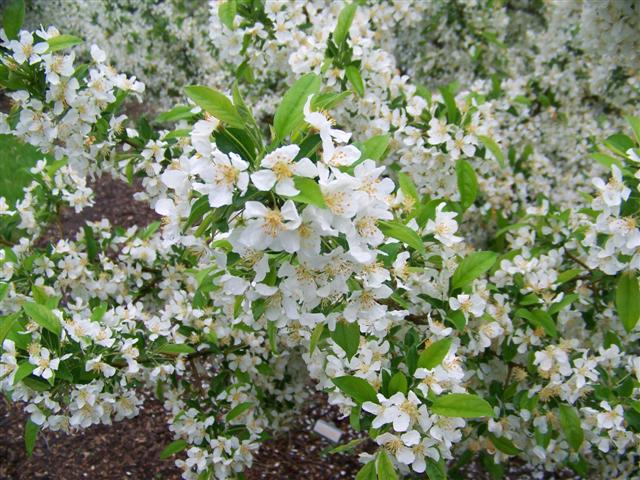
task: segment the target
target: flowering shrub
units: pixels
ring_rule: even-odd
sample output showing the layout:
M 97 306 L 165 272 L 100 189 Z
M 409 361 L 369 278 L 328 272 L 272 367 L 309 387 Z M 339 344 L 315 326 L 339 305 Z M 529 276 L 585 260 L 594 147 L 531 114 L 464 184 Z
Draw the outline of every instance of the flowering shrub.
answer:
M 132 121 L 122 112 L 145 91 L 142 83 L 110 66 L 104 51 L 54 29 L 22 30 L 23 5 L 13 0 L 3 12 L 0 83 L 13 104 L 0 118 L 0 133 L 20 152 L 16 167 L 33 160 L 23 192 L 0 197 L 0 343 L 0 389 L 30 413 L 24 436 L 30 450 L 40 429 L 71 431 L 136 416 L 148 389 L 164 402 L 175 439 L 162 454 L 176 457 L 186 479 L 241 478 L 259 446 L 304 401 L 309 383 L 325 393 L 362 436 L 341 450 L 364 446 L 358 479 L 426 475 L 433 480 L 459 468 L 477 454 L 490 474 L 499 477 L 509 457 L 519 457 L 541 471 L 569 467 L 583 477 L 636 478 L 640 437 L 640 359 L 637 348 L 640 290 L 638 282 L 640 145 L 640 118 L 633 116 L 550 133 L 544 112 L 567 109 L 579 119 L 594 114 L 586 105 L 571 111 L 580 98 L 539 77 L 555 67 L 532 54 L 542 70 L 525 77 L 469 78 L 471 85 L 452 84 L 428 89 L 398 71 L 394 51 L 404 49 L 400 29 L 434 15 L 421 1 L 352 4 L 230 1 L 211 3 L 211 37 L 224 72 L 215 86 L 191 85 L 183 90 L 189 100 L 149 120 Z M 63 205 L 80 211 L 93 202 L 87 181 L 106 172 L 129 181 L 139 177 L 145 190 L 137 195 L 164 218 L 144 228 L 121 229 L 105 221 L 88 223 L 73 237 L 43 245 L 37 238 Z M 580 160 L 563 167 L 565 138 Z M 556 173 L 577 176 L 571 189 Z M 473 19 L 480 24 L 493 16 L 484 10 Z M 631 40 L 626 33 L 618 42 L 622 52 Z M 627 132 L 608 133 L 625 121 Z M 489 35 L 491 45 L 508 41 Z M 136 57 L 119 57 L 124 66 Z

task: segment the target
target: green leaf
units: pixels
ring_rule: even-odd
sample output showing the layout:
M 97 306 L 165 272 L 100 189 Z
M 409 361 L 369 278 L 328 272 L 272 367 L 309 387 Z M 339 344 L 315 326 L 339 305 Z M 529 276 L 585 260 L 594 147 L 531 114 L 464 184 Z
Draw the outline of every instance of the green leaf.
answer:
M 17 384 L 22 380 L 30 375 L 36 369 L 36 365 L 31 364 L 27 361 L 20 363 L 14 375 L 13 385 Z
M 244 402 L 239 404 L 227 413 L 226 418 L 228 422 L 238 417 L 242 414 L 254 406 L 252 402 Z
M 440 365 L 446 356 L 450 349 L 452 342 L 452 338 L 444 338 L 432 344 L 421 353 L 417 364 L 418 368 L 432 369 Z
M 629 149 L 634 147 L 634 142 L 627 136 L 623 134 L 618 133 L 608 137 L 604 144 L 606 146 L 614 152 L 622 156 L 626 156 L 626 151 Z
M 444 460 L 442 458 L 437 462 L 430 458 L 426 458 L 427 463 L 426 468 L 426 473 L 429 480 L 446 480 L 447 476 L 446 467 Z
M 527 319 L 531 324 L 537 328 L 542 328 L 546 334 L 554 338 L 557 338 L 558 334 L 555 323 L 549 314 L 541 310 L 535 310 L 531 311 L 521 308 L 515 311 L 516 317 L 521 317 Z
M 609 170 L 610 170 L 613 164 L 620 168 L 623 168 L 624 165 L 620 159 L 607 155 L 603 153 L 596 152 L 589 155 L 599 163 Z
M 561 427 L 564 433 L 565 438 L 573 450 L 579 451 L 584 439 L 584 435 L 579 416 L 575 409 L 568 405 L 561 404 L 559 407 L 559 418 Z
M 318 323 L 315 327 L 311 335 L 310 340 L 309 349 L 309 353 L 312 354 L 316 347 L 324 331 L 324 324 L 322 323 Z
M 25 425 L 24 436 L 25 446 L 28 456 L 31 457 L 34 449 L 37 437 L 40 427 L 29 419 L 28 419 Z
M 378 160 L 382 159 L 384 154 L 386 151 L 390 141 L 390 138 L 388 134 L 374 136 L 370 138 L 364 142 L 361 151 L 361 158 L 363 161 L 367 159 Z
M 499 162 L 500 166 L 504 168 L 505 162 L 504 155 L 500 147 L 494 140 L 489 137 L 480 135 L 478 138 L 483 144 L 487 150 L 489 150 L 497 160 Z
M 341 11 L 338 17 L 336 27 L 333 33 L 333 39 L 335 44 L 339 47 L 345 40 L 348 34 L 356 12 L 357 6 L 357 2 L 352 2 L 354 3 L 347 4 Z
M 537 321 L 540 326 L 544 329 L 547 334 L 554 338 L 558 337 L 557 329 L 555 323 L 551 317 L 547 312 L 540 310 L 534 310 L 532 313 L 534 317 Z
M 6 296 L 8 292 L 9 288 L 9 284 L 8 283 L 0 282 L 0 302 L 2 302 Z M 1 344 L 1 339 L 0 342 Z
M 191 354 L 197 352 L 194 348 L 186 344 L 181 344 L 165 343 L 158 347 L 155 351 L 158 353 L 171 355 L 186 354 Z
M 272 353 L 277 354 L 277 323 L 274 321 L 267 321 L 267 332 L 269 344 Z M 243 297 L 238 297 L 241 298 Z
M 474 280 L 482 275 L 486 272 L 491 269 L 498 257 L 498 256 L 495 252 L 487 251 L 482 251 L 478 252 L 475 252 L 464 258 L 454 273 L 451 280 L 451 289 L 464 288 Z
M 167 459 L 175 454 L 180 452 L 184 450 L 188 445 L 186 441 L 182 439 L 179 439 L 174 441 L 169 444 L 161 451 L 160 456 L 161 459 Z
M 382 450 L 378 455 L 376 461 L 378 480 L 397 480 L 398 477 L 392 462 L 389 457 L 386 451 Z
M 357 322 L 349 323 L 345 321 L 336 322 L 336 329 L 331 333 L 331 337 L 346 353 L 347 357 L 349 360 L 357 353 L 360 341 L 360 330 Z
M 341 445 L 340 445 L 331 449 L 328 453 L 331 454 L 342 453 L 351 450 L 364 441 L 364 439 L 362 438 L 356 438 L 345 444 Z
M 365 380 L 361 378 L 352 376 L 343 376 L 332 379 L 333 383 L 344 393 L 358 403 L 362 403 L 368 401 L 375 403 L 378 403 L 376 392 L 370 384 Z
M 49 47 L 48 52 L 50 53 L 54 52 L 75 46 L 83 43 L 83 39 L 75 36 L 69 35 L 59 35 L 54 37 L 47 40 Z
M 408 384 L 406 378 L 402 372 L 398 371 L 392 377 L 389 382 L 388 389 L 388 396 L 391 396 L 396 393 L 399 392 L 406 394 L 408 389 Z
M 382 233 L 386 236 L 394 238 L 410 246 L 420 253 L 425 253 L 425 249 L 424 244 L 420 236 L 412 229 L 396 221 L 379 221 L 378 226 Z
M 455 96 L 452 90 L 453 85 L 447 85 L 439 89 L 442 95 L 447 111 L 447 118 L 449 123 L 457 123 L 460 113 L 457 107 L 455 100 Z
M 619 278 L 616 290 L 615 299 L 616 309 L 624 327 L 627 332 L 632 332 L 640 317 L 640 291 L 637 278 L 632 272 L 625 272 Z
M 300 193 L 290 198 L 299 203 L 310 204 L 320 208 L 327 208 L 321 189 L 317 182 L 310 178 L 295 176 L 294 181 L 295 186 L 300 192 Z
M 485 400 L 475 395 L 469 394 L 450 393 L 452 394 L 443 395 L 436 398 L 431 407 L 432 412 L 441 416 L 452 417 L 473 418 L 486 416 L 493 417 L 493 410 L 490 404 Z
M 468 209 L 474 202 L 478 193 L 478 184 L 476 176 L 472 166 L 466 161 L 461 159 L 456 162 L 456 169 L 457 183 L 461 199 L 461 205 L 464 210 Z
M 93 230 L 90 225 L 84 225 L 83 228 L 85 236 L 85 242 L 87 249 L 87 256 L 89 260 L 93 262 L 98 259 L 98 250 L 99 250 L 97 242 L 94 235 Z
M 582 273 L 582 269 L 571 269 L 562 272 L 558 275 L 557 279 L 557 283 L 560 284 L 567 282 L 571 280 Z
M 492 433 L 488 432 L 488 436 L 495 447 L 500 451 L 508 455 L 517 455 L 523 452 L 519 448 L 514 445 L 512 441 L 504 437 L 498 437 Z
M 311 106 L 314 111 L 319 110 L 328 110 L 338 105 L 347 97 L 353 94 L 349 91 L 344 91 L 342 92 L 326 92 L 317 94 L 313 97 L 311 102 Z
M 377 480 L 377 477 L 375 464 L 375 460 L 373 460 L 368 463 L 364 465 L 356 475 L 355 480 Z
M 640 144 L 640 117 L 632 116 L 626 116 L 625 118 L 632 129 L 634 133 L 636 140 L 637 143 Z
M 352 86 L 354 91 L 359 95 L 357 96 L 363 97 L 365 92 L 365 87 L 358 67 L 354 65 L 350 65 L 346 67 L 345 72 L 347 78 L 349 82 Z
M 398 181 L 400 189 L 405 195 L 412 198 L 417 202 L 419 202 L 420 198 L 418 191 L 413 181 L 410 176 L 402 172 L 398 172 Z
M 549 307 L 548 314 L 553 315 L 562 310 L 579 298 L 579 295 L 575 294 L 570 294 L 563 297 L 563 299 L 559 302 L 554 303 Z
M 154 122 L 158 123 L 162 123 L 175 121 L 183 119 L 187 119 L 191 118 L 196 115 L 191 111 L 193 107 L 186 105 L 178 105 L 168 111 L 161 113 L 155 118 Z
M 23 24 L 25 13 L 25 6 L 23 0 L 8 0 L 2 13 L 3 19 L 3 26 L 6 34 L 9 39 L 16 39 Z
M 236 0 L 228 0 L 218 5 L 218 16 L 221 22 L 230 29 L 233 30 L 233 22 L 236 15 L 237 7 Z
M 205 86 L 187 86 L 185 90 L 186 95 L 205 111 L 209 113 L 222 122 L 231 127 L 242 129 L 244 128 L 244 123 L 240 115 L 230 100 L 225 95 L 218 91 Z
M 4 340 L 10 331 L 12 330 L 14 326 L 18 324 L 19 314 L 18 312 L 6 316 L 0 317 L 0 348 Z
M 273 126 L 275 131 L 275 142 L 279 143 L 303 122 L 304 117 L 303 110 L 308 97 L 318 92 L 320 87 L 321 81 L 319 76 L 313 73 L 310 73 L 303 76 L 295 82 L 285 94 L 278 108 L 275 113 Z
M 24 312 L 34 321 L 42 327 L 58 336 L 60 335 L 62 328 L 59 320 L 48 307 L 31 302 L 27 302 L 22 307 Z

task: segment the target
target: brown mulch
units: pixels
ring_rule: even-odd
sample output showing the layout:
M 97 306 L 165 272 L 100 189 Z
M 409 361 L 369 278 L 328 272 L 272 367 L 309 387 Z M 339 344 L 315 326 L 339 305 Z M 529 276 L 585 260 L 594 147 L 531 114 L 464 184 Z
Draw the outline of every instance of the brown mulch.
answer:
M 0 480 L 44 479 L 49 480 L 113 480 L 128 479 L 151 480 L 180 480 L 180 471 L 174 465 L 173 459 L 161 460 L 158 454 L 173 438 L 167 427 L 167 417 L 159 401 L 149 397 L 137 418 L 114 423 L 110 426 L 98 425 L 71 435 L 53 432 L 40 432 L 32 458 L 26 456 L 23 438 L 23 427 L 27 417 L 18 407 L 0 400 Z M 333 424 L 345 432 L 339 443 L 346 443 L 357 436 L 349 427 L 347 419 L 340 419 L 336 409 L 328 405 L 324 394 L 311 394 L 300 412 L 294 414 L 288 430 L 265 442 L 257 454 L 253 466 L 246 474 L 247 480 L 288 480 L 293 479 L 316 480 L 353 479 L 360 467 L 357 452 L 372 449 L 371 443 L 363 443 L 356 451 L 329 455 L 326 451 L 335 446 L 312 431 L 318 418 Z M 61 212 L 60 226 L 52 227 L 41 239 L 40 246 L 56 238 L 72 238 L 87 220 L 95 221 L 107 217 L 114 226 L 146 225 L 159 217 L 145 204 L 132 199 L 133 193 L 141 187 L 138 183 L 131 186 L 104 176 L 92 185 L 96 193 L 94 207 L 85 210 L 78 216 L 72 209 Z M 532 478 L 530 470 L 520 462 L 512 462 L 507 470 L 506 479 L 519 479 Z M 489 477 L 476 462 L 463 469 L 462 478 L 484 480 Z M 574 477 L 564 472 L 557 475 L 545 475 L 545 479 Z

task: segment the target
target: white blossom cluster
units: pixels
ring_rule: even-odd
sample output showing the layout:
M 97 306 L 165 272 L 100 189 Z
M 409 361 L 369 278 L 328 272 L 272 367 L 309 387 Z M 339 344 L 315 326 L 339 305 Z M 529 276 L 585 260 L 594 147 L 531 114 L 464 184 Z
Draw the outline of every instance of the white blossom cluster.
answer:
M 135 416 L 149 387 L 164 401 L 176 441 L 170 446 L 186 479 L 230 478 L 250 465 L 259 444 L 303 399 L 309 378 L 373 443 L 361 456 L 364 470 L 383 479 L 387 468 L 407 474 L 444 469 L 446 461 L 477 455 L 494 475 L 514 455 L 538 470 L 574 469 L 582 477 L 638 478 L 640 359 L 637 346 L 640 289 L 638 285 L 640 129 L 632 83 L 617 86 L 610 100 L 582 69 L 594 59 L 540 46 L 574 44 L 577 32 L 586 52 L 595 39 L 586 31 L 603 17 L 614 34 L 615 52 L 627 52 L 634 11 L 585 5 L 565 27 L 554 15 L 578 6 L 548 5 L 551 22 L 512 42 L 507 26 L 540 14 L 466 2 L 355 4 L 226 1 L 211 3 L 211 37 L 228 83 L 185 89 L 193 105 L 175 107 L 167 115 L 175 130 L 141 124 L 134 128 L 117 111 L 120 91 L 142 92 L 142 85 L 108 67 L 103 50 L 92 46 L 89 70 L 78 76 L 73 55 L 47 54 L 58 31 L 20 32 L 16 39 L 3 38 L 3 63 L 9 70 L 42 77 L 44 87 L 4 84 L 17 106 L 2 118 L 2 130 L 41 150 L 44 160 L 31 171 L 53 194 L 33 196 L 34 184 L 15 206 L 0 201 L 0 219 L 17 219 L 17 238 L 6 238 L 0 251 L 1 388 L 31 413 L 31 422 L 44 428 L 70 430 Z M 73 241 L 60 239 L 42 251 L 33 247 L 37 213 L 64 203 L 83 208 L 86 177 L 104 170 L 141 177 L 144 191 L 136 197 L 147 201 L 164 220 L 143 229 L 118 230 L 105 222 L 88 224 Z M 410 77 L 398 70 L 410 50 L 436 41 L 412 42 L 423 21 L 442 34 L 438 48 L 451 54 L 447 65 L 431 50 L 413 60 Z M 439 78 L 458 74 L 459 84 L 429 90 Z M 506 69 L 492 79 L 491 59 Z M 594 112 L 604 104 L 605 119 L 594 120 Z M 617 133 L 627 121 L 634 136 Z M 252 81 L 246 89 L 227 79 Z
M 207 3 L 194 0 L 174 0 L 161 2 L 133 0 L 89 0 L 75 1 L 71 9 L 67 0 L 36 0 L 31 3 L 27 18 L 33 29 L 43 23 L 65 26 L 65 33 L 78 36 L 105 49 L 114 65 L 119 71 L 136 76 L 146 85 L 148 94 L 153 96 L 157 103 L 145 107 L 152 112 L 169 107 L 182 95 L 182 88 L 195 80 L 218 83 L 228 78 L 223 73 L 214 49 L 208 41 L 206 33 Z

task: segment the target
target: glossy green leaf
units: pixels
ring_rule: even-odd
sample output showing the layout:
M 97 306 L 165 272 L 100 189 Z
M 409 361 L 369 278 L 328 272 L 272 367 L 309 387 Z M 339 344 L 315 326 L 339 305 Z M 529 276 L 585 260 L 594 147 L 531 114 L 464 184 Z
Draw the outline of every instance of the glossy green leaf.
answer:
M 165 343 L 157 348 L 155 351 L 158 353 L 165 354 L 173 355 L 182 354 L 191 354 L 197 352 L 194 348 L 186 344 L 181 344 Z
M 28 419 L 25 425 L 24 436 L 25 446 L 28 456 L 31 457 L 34 449 L 40 427 L 29 419 Z
M 336 322 L 335 330 L 331 333 L 331 337 L 346 353 L 347 357 L 349 360 L 357 353 L 360 341 L 360 330 L 357 322 L 350 323 L 345 321 Z
M 280 142 L 303 123 L 304 115 L 303 111 L 305 103 L 310 95 L 316 94 L 319 90 L 321 82 L 320 77 L 312 72 L 303 76 L 295 82 L 285 94 L 278 108 L 275 113 L 273 126 L 275 133 L 275 139 L 276 143 Z
M 194 117 L 195 115 L 192 111 L 193 107 L 186 105 L 177 105 L 170 110 L 162 113 L 157 116 L 154 121 L 158 123 L 162 123 L 175 121 L 184 119 L 188 119 Z
M 512 441 L 504 437 L 498 437 L 492 433 L 489 432 L 488 435 L 491 441 L 496 448 L 500 451 L 508 455 L 517 455 L 523 452 L 519 448 L 514 445 Z
M 23 304 L 23 311 L 35 322 L 42 327 L 58 336 L 60 335 L 62 328 L 59 320 L 48 307 L 31 302 Z
M 6 36 L 10 39 L 16 39 L 23 24 L 25 13 L 25 6 L 23 0 L 8 0 L 5 4 L 2 13 L 3 26 L 5 31 Z
M 13 383 L 15 385 L 19 383 L 22 380 L 30 375 L 36 369 L 36 365 L 32 364 L 27 361 L 23 361 L 25 362 L 20 363 L 14 374 L 14 378 Z
M 318 323 L 315 327 L 311 335 L 310 340 L 309 349 L 309 353 L 312 354 L 316 347 L 324 331 L 324 324 L 322 323 Z
M 461 200 L 460 202 L 463 209 L 464 210 L 468 209 L 474 202 L 478 193 L 478 184 L 476 176 L 472 166 L 465 160 L 459 159 L 456 164 L 456 172 L 458 189 L 460 194 Z
M 186 441 L 182 439 L 179 439 L 174 441 L 169 444 L 161 451 L 160 456 L 161 459 L 167 459 L 176 454 L 186 449 L 188 445 Z
M 334 43 L 338 46 L 345 41 L 354 18 L 357 9 L 357 5 L 356 1 L 346 5 L 341 11 L 338 17 L 337 23 L 333 35 L 333 39 Z
M 185 90 L 186 95 L 205 111 L 209 113 L 217 119 L 231 127 L 242 129 L 244 128 L 244 123 L 240 115 L 229 98 L 222 93 L 218 91 L 205 86 L 187 86 Z
M 417 203 L 420 199 L 420 197 L 417 188 L 414 183 L 410 176 L 402 172 L 398 172 L 398 181 L 400 189 L 407 197 L 412 197 Z
M 371 159 L 374 160 L 381 160 L 383 157 L 386 151 L 390 141 L 389 135 L 386 134 L 374 136 L 370 138 L 364 142 L 361 151 L 361 160 Z
M 332 379 L 332 382 L 344 393 L 358 403 L 362 403 L 368 401 L 378 403 L 376 392 L 370 384 L 365 380 L 361 378 L 352 376 L 343 376 Z
M 345 74 L 354 91 L 359 95 L 357 96 L 363 97 L 365 93 L 365 86 L 361 76 L 359 68 L 354 65 L 348 65 L 345 70 Z
M 579 451 L 584 439 L 584 433 L 581 425 L 580 418 L 575 408 L 568 405 L 561 404 L 559 407 L 559 419 L 562 430 L 567 441 L 574 451 Z
M 445 338 L 435 342 L 424 350 L 420 355 L 417 364 L 418 368 L 432 369 L 440 365 L 448 353 L 452 343 L 452 338 Z
M 373 460 L 363 466 L 356 475 L 355 480 L 377 480 L 377 475 L 376 471 L 375 460 Z
M 382 450 L 378 455 L 376 461 L 378 480 L 397 480 L 398 478 L 395 468 L 393 464 L 386 451 Z
M 244 402 L 237 405 L 227 413 L 226 418 L 228 422 L 238 417 L 248 410 L 253 407 L 253 402 Z
M 505 167 L 505 162 L 504 155 L 500 147 L 492 138 L 485 136 L 480 135 L 478 138 L 483 144 L 488 151 L 490 151 L 497 160 L 501 166 L 501 167 Z
M 420 253 L 424 253 L 425 251 L 424 243 L 416 231 L 396 221 L 378 221 L 378 226 L 382 233 L 386 236 L 394 238 L 410 246 Z
M 485 400 L 475 395 L 469 394 L 453 393 L 439 396 L 435 399 L 431 407 L 432 412 L 439 415 L 449 417 L 475 418 L 478 417 L 493 417 L 493 410 L 490 404 Z
M 227 28 L 232 29 L 234 28 L 233 23 L 236 13 L 237 9 L 236 0 L 227 0 L 218 5 L 218 16 L 220 20 Z
M 638 284 L 638 280 L 634 273 L 630 272 L 625 272 L 619 278 L 616 290 L 615 297 L 616 310 L 626 331 L 629 332 L 633 330 L 640 317 L 640 289 Z
M 312 179 L 304 177 L 294 177 L 294 181 L 295 187 L 301 192 L 291 198 L 298 203 L 303 203 L 313 205 L 320 208 L 327 208 L 322 192 L 318 183 Z
M 399 371 L 394 374 L 391 378 L 389 382 L 388 389 L 388 396 L 391 396 L 396 393 L 399 392 L 406 394 L 408 389 L 408 385 L 407 380 L 404 374 Z
M 69 35 L 59 35 L 54 37 L 47 40 L 49 47 L 48 52 L 50 53 L 54 52 L 75 46 L 83 43 L 83 39 L 75 36 Z
M 478 278 L 491 269 L 497 259 L 498 255 L 496 253 L 489 251 L 482 251 L 478 252 L 475 252 L 464 258 L 454 273 L 451 280 L 451 289 L 464 288 L 467 286 L 474 280 Z

